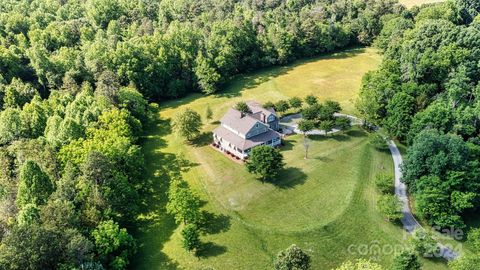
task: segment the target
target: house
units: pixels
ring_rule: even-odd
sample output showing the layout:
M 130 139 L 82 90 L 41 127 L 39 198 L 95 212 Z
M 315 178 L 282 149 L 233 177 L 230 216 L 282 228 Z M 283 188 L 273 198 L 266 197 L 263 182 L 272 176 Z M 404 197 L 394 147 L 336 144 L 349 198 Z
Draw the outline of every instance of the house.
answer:
M 231 107 L 220 121 L 222 124 L 213 131 L 213 144 L 222 151 L 232 154 L 241 159 L 245 159 L 254 147 L 262 145 L 266 145 L 274 147 L 281 144 L 281 134 L 277 131 L 279 128 L 279 120 L 274 110 L 263 108 L 260 104 L 250 100 L 247 104 L 251 112 L 245 114 Z

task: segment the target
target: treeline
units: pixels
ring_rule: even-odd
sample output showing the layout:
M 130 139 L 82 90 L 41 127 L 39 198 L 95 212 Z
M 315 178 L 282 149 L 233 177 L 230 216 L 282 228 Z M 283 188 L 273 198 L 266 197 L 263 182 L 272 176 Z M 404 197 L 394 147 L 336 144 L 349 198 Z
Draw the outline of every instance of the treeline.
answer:
M 126 229 L 131 227 L 141 202 L 143 159 L 137 140 L 149 118 L 148 101 L 182 96 L 190 92 L 215 93 L 231 76 L 261 67 L 287 63 L 299 57 L 310 56 L 358 44 L 370 44 L 381 29 L 383 14 L 400 14 L 403 9 L 392 0 L 330 1 L 325 0 L 233 1 L 208 0 L 198 1 L 166 0 L 162 1 L 92 0 L 6 0 L 0 2 L 0 269 L 125 269 L 135 251 L 135 241 Z M 187 229 L 184 237 L 189 248 L 197 246 L 196 231 Z
M 403 182 L 407 183 L 414 197 L 419 214 L 426 218 L 430 224 L 445 227 L 465 228 L 464 217 L 480 207 L 480 32 L 480 2 L 473 0 L 456 0 L 417 8 L 397 14 L 384 16 L 382 20 L 384 26 L 374 44 L 383 51 L 384 57 L 380 70 L 365 74 L 358 104 L 358 108 L 368 122 L 380 125 L 393 137 L 408 144 L 409 148 L 403 168 Z
M 369 45 L 382 28 L 381 15 L 400 12 L 403 8 L 395 4 L 397 0 L 344 0 L 340 1 L 320 0 L 250 0 L 236 1 L 212 0 L 190 1 L 179 0 L 147 1 L 106 0 L 26 1 L 7 0 L 0 3 L 0 82 L 10 84 L 14 78 L 33 83 L 43 97 L 48 96 L 49 89 L 66 88 L 87 81 L 93 84 L 101 80 L 105 73 L 112 72 L 122 86 L 133 83 L 145 97 L 155 100 L 182 96 L 190 92 L 214 93 L 228 79 L 236 74 L 262 67 L 287 63 L 299 57 L 311 56 L 358 44 Z
M 142 187 L 141 176 L 143 165 L 143 156 L 136 142 L 142 126 L 140 119 L 147 120 L 147 103 L 140 93 L 131 87 L 112 89 L 114 95 L 104 95 L 99 87 L 94 89 L 86 82 L 75 96 L 66 91 L 53 90 L 48 99 L 42 100 L 35 92 L 30 99 L 20 93 L 18 98 L 3 104 L 5 109 L 0 113 L 0 181 L 0 269 L 125 269 L 131 256 L 135 251 L 135 242 L 124 227 L 132 224 L 139 205 L 139 191 Z M 26 88 L 30 86 L 16 82 Z

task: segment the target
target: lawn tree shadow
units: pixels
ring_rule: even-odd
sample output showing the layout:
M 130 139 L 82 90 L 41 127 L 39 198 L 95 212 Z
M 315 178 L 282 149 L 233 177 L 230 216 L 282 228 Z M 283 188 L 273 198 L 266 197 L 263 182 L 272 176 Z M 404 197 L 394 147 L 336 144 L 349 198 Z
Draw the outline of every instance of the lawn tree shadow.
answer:
M 227 248 L 224 246 L 218 245 L 212 242 L 208 242 L 206 243 L 202 243 L 200 248 L 196 253 L 196 255 L 200 258 L 205 258 L 214 257 L 218 256 L 227 252 Z
M 385 145 L 384 147 L 376 147 L 376 146 L 371 144 L 374 149 L 378 152 L 386 154 L 390 154 L 391 153 L 390 150 L 386 144 Z
M 331 158 L 324 156 L 317 156 L 312 159 L 318 160 L 322 162 L 328 163 L 326 162 L 331 162 L 332 160 Z
M 173 154 L 158 151 L 168 145 L 163 137 L 171 133 L 171 121 L 168 119 L 162 119 L 158 118 L 151 122 L 145 130 L 145 134 L 140 141 L 146 164 L 145 176 L 142 182 L 142 186 L 139 191 L 141 199 L 139 210 L 135 224 L 131 229 L 139 244 L 138 249 L 138 255 L 132 258 L 132 268 L 139 269 L 148 269 L 153 264 L 158 265 L 163 269 L 177 269 L 178 265 L 169 258 L 166 254 L 162 252 L 163 245 L 170 239 L 177 226 L 172 215 L 166 214 L 165 207 L 168 199 L 166 194 L 170 186 L 170 182 L 173 178 L 180 177 L 182 172 L 186 172 L 191 168 L 199 164 L 193 163 L 181 156 L 177 156 Z
M 345 132 L 345 134 L 351 137 L 359 138 L 360 137 L 366 137 L 368 136 L 367 132 L 366 132 L 363 130 L 357 129 L 353 129 L 355 130 L 349 130 Z
M 221 90 L 214 95 L 217 97 L 225 97 L 229 98 L 241 96 L 242 92 L 249 89 L 253 89 L 263 83 L 280 76 L 286 74 L 295 68 L 302 65 L 322 60 L 345 59 L 350 58 L 365 52 L 365 47 L 352 47 L 352 48 L 330 53 L 315 57 L 300 59 L 285 66 L 278 66 L 268 67 L 261 69 L 257 69 L 254 71 L 236 75 L 226 83 L 221 86 Z M 169 108 L 174 109 L 180 107 L 178 106 L 186 105 L 198 98 L 203 97 L 203 95 L 199 93 L 192 93 L 185 97 L 170 101 L 162 108 Z
M 201 134 L 191 142 L 194 147 L 200 147 L 208 145 L 213 142 L 213 133 L 211 132 L 204 132 Z
M 351 136 L 347 135 L 349 134 L 341 133 L 334 133 L 336 134 L 329 135 L 329 137 L 337 141 L 347 141 L 351 140 Z
M 292 150 L 294 146 L 294 142 L 296 141 L 293 140 L 283 139 L 282 142 L 281 150 L 283 151 L 287 151 Z
M 204 229 L 205 233 L 210 234 L 216 234 L 228 231 L 230 229 L 231 223 L 231 219 L 229 216 L 221 214 L 217 215 L 206 211 L 202 211 L 205 218 L 205 224 Z
M 276 180 L 278 181 L 271 181 L 270 183 L 279 188 L 284 189 L 292 188 L 298 185 L 304 184 L 307 178 L 307 175 L 302 171 L 298 168 L 293 167 L 289 167 L 282 170 L 281 174 L 280 172 L 280 177 Z
M 241 96 L 242 91 L 255 88 L 260 85 L 271 80 L 272 79 L 288 73 L 294 66 L 277 66 L 275 67 L 271 67 L 258 70 L 254 72 L 243 74 L 238 75 L 232 80 L 228 82 L 221 87 L 223 89 L 228 89 L 228 91 L 222 91 L 216 94 L 216 97 L 224 97 L 231 98 Z
M 164 269 L 177 269 L 179 265 L 162 252 L 163 245 L 172 237 L 173 233 L 178 226 L 171 215 L 167 214 L 165 208 L 168 201 L 167 193 L 171 181 L 182 177 L 182 173 L 188 172 L 191 168 L 200 165 L 187 159 L 182 155 L 176 155 L 159 151 L 168 145 L 164 138 L 172 132 L 170 119 L 157 118 L 146 127 L 144 136 L 139 141 L 142 147 L 147 166 L 142 187 L 139 192 L 141 196 L 140 210 L 135 223 L 131 228 L 133 233 L 139 241 L 139 254 L 132 259 L 132 268 L 139 269 L 149 269 L 152 264 L 157 265 Z M 222 214 L 218 215 L 204 211 L 206 224 L 204 233 L 215 234 L 228 231 L 230 227 L 230 217 Z M 216 256 L 226 252 L 226 247 L 209 242 L 202 245 L 199 256 L 204 257 Z M 209 144 L 212 137 L 212 132 L 202 134 L 192 142 L 193 146 L 197 147 Z M 201 201 L 201 206 L 205 205 L 206 201 Z
M 308 135 L 308 138 L 313 141 L 324 141 L 329 139 L 332 137 L 325 135 L 318 135 L 310 134 L 312 135 Z

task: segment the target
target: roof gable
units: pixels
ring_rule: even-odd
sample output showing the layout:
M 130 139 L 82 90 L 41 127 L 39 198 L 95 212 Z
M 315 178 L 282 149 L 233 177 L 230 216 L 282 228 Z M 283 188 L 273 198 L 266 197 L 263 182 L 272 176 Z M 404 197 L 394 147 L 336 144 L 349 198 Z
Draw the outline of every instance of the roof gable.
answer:
M 249 108 L 254 115 L 264 114 L 267 119 L 270 115 L 272 115 L 276 116 L 275 110 L 272 108 L 265 108 L 261 105 L 258 103 L 254 101 L 248 101 L 246 103 Z
M 222 125 L 226 125 L 232 129 L 237 131 L 242 134 L 246 134 L 254 127 L 257 122 L 260 123 L 258 120 L 248 115 L 244 115 L 239 111 L 232 108 L 230 108 L 220 121 L 221 121 Z

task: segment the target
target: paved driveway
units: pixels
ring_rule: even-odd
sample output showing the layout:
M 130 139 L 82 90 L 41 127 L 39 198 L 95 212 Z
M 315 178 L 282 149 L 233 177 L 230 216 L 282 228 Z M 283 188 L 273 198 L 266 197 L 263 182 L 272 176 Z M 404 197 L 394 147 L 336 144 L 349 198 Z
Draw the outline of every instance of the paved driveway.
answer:
M 416 228 L 422 228 L 422 227 L 412 213 L 410 208 L 406 185 L 401 182 L 402 173 L 401 171 L 401 167 L 403 160 L 400 152 L 394 141 L 391 140 L 387 142 L 394 162 L 395 186 L 395 195 L 400 199 L 402 206 L 403 217 L 401 221 L 405 230 L 411 234 Z M 299 134 L 303 134 L 298 128 L 298 123 L 301 119 L 301 114 L 294 114 L 282 118 L 280 121 L 281 127 Z M 455 259 L 458 255 L 458 254 L 439 243 L 440 250 L 439 255 L 445 259 L 450 260 Z M 359 125 L 364 124 L 362 120 L 354 116 L 344 114 L 336 113 L 335 117 L 346 117 L 350 119 L 354 125 Z M 309 135 L 311 134 L 316 135 L 324 135 L 327 133 L 323 130 L 313 130 L 306 133 Z M 340 131 L 339 129 L 333 129 L 329 134 Z

